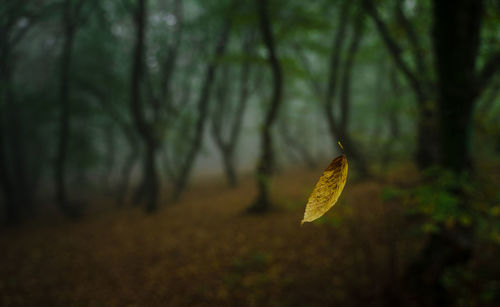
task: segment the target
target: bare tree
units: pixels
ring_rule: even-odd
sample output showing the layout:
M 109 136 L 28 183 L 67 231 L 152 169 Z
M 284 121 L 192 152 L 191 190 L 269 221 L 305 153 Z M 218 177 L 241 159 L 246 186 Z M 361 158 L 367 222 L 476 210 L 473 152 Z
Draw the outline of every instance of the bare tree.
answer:
M 30 206 L 32 203 L 34 190 L 30 188 L 25 143 L 23 138 L 24 124 L 20 103 L 16 99 L 13 88 L 13 77 L 15 69 L 15 59 L 13 55 L 13 50 L 25 36 L 34 23 L 37 16 L 34 11 L 30 9 L 28 4 L 23 2 L 5 3 L 0 16 L 0 184 L 3 189 L 7 223 L 12 224 L 19 222 L 22 205 Z
M 230 187 L 235 187 L 237 184 L 237 176 L 234 164 L 234 155 L 241 131 L 243 120 L 243 116 L 246 108 L 249 95 L 249 86 L 250 64 L 248 58 L 251 54 L 251 50 L 253 43 L 251 35 L 247 35 L 242 41 L 242 52 L 246 58 L 242 61 L 239 83 L 239 95 L 235 107 L 230 106 L 235 104 L 228 100 L 230 83 L 228 67 L 224 67 L 218 75 L 219 82 L 216 91 L 216 103 L 213 112 L 211 123 L 211 134 L 219 151 L 220 151 L 227 180 Z
M 68 145 L 71 135 L 71 101 L 70 96 L 71 74 L 71 65 L 73 54 L 74 41 L 79 24 L 81 21 L 81 13 L 86 0 L 80 0 L 74 4 L 71 0 L 65 0 L 63 3 L 61 19 L 63 30 L 63 45 L 60 65 L 59 94 L 60 111 L 59 118 L 58 143 L 55 164 L 56 200 L 62 212 L 66 215 L 72 218 L 76 218 L 81 214 L 80 209 L 68 201 L 67 180 Z
M 166 163 L 167 173 L 173 181 L 174 189 L 172 197 L 174 201 L 178 200 L 186 187 L 194 162 L 203 143 L 203 138 L 205 126 L 208 116 L 210 97 L 218 64 L 216 60 L 224 55 L 232 24 L 230 13 L 228 18 L 225 22 L 220 35 L 217 41 L 214 53 L 213 58 L 206 67 L 196 107 L 197 113 L 197 117 L 194 124 L 194 128 L 191 136 L 185 129 L 181 129 L 183 134 L 183 140 L 187 148 L 186 152 L 182 154 L 176 153 L 172 155 L 166 151 Z
M 271 206 L 269 192 L 269 182 L 274 166 L 274 156 L 271 129 L 277 117 L 282 98 L 282 72 L 281 65 L 276 53 L 274 39 L 271 27 L 268 9 L 268 4 L 267 0 L 258 0 L 257 3 L 260 26 L 260 32 L 268 53 L 268 61 L 272 71 L 273 79 L 273 87 L 272 96 L 269 108 L 265 117 L 264 124 L 261 131 L 261 152 L 257 168 L 257 178 L 258 194 L 256 199 L 247 210 L 250 213 L 262 213 L 268 211 Z
M 478 72 L 476 68 L 477 52 L 479 44 L 479 36 L 481 25 L 481 17 L 476 13 L 483 10 L 482 1 L 462 1 L 452 5 L 447 0 L 442 3 L 435 2 L 434 9 L 433 47 L 436 60 L 434 67 L 438 78 L 437 82 L 431 78 L 421 42 L 413 26 L 404 13 L 402 7 L 402 2 L 398 1 L 395 7 L 397 19 L 407 35 L 415 65 L 414 69 L 402 58 L 402 49 L 397 40 L 391 34 L 374 5 L 372 1 L 364 0 L 364 7 L 373 20 L 384 43 L 398 68 L 404 75 L 414 92 L 419 112 L 418 123 L 417 161 L 422 168 L 437 163 L 455 170 L 470 168 L 470 140 L 468 130 L 470 126 L 470 120 L 475 100 L 480 95 L 500 66 L 500 52 L 493 55 Z M 465 31 L 462 35 L 460 30 L 452 30 L 454 26 Z M 430 102 L 437 101 L 437 108 Z M 457 22 L 461 18 L 465 18 L 463 23 Z M 471 9 L 470 14 L 465 13 L 467 9 Z M 439 118 L 437 113 L 435 109 L 439 109 Z
M 332 47 L 329 60 L 327 82 L 323 85 L 321 81 L 316 78 L 314 73 L 308 60 L 302 53 L 300 48 L 295 48 L 302 63 L 309 75 L 309 85 L 314 95 L 322 102 L 323 112 L 325 115 L 332 142 L 336 146 L 338 140 L 342 141 L 345 150 L 354 162 L 353 167 L 357 169 L 363 177 L 370 174 L 366 162 L 349 133 L 348 128 L 350 109 L 350 82 L 352 70 L 354 63 L 354 58 L 359 46 L 363 33 L 363 17 L 361 13 L 357 11 L 353 24 L 353 36 L 349 44 L 345 61 L 341 63 L 344 43 L 347 38 L 347 31 L 350 23 L 351 9 L 352 1 L 342 1 L 341 6 L 339 10 L 338 21 L 333 37 Z M 337 117 L 334 111 L 336 99 L 338 92 L 340 101 L 340 116 Z
M 145 42 L 147 18 L 147 0 L 137 0 L 137 6 L 134 11 L 134 21 L 136 29 L 135 43 L 133 53 L 133 61 L 131 77 L 131 92 L 130 109 L 134 122 L 136 128 L 144 144 L 145 150 L 143 170 L 143 177 L 139 194 L 144 197 L 146 211 L 151 212 L 156 210 L 158 206 L 159 180 L 156 165 L 156 154 L 158 142 L 154 129 L 153 124 L 148 121 L 145 114 L 143 101 L 141 93 L 141 86 L 144 82 L 145 72 L 144 62 L 145 54 Z
M 148 92 L 142 93 L 133 93 L 132 97 L 140 95 L 139 99 L 146 98 L 143 102 L 138 103 L 141 107 L 134 107 L 133 112 L 137 130 L 145 145 L 145 149 L 143 179 L 135 193 L 133 201 L 137 204 L 144 200 L 146 201 L 146 210 L 150 212 L 156 210 L 159 190 L 159 177 L 157 173 L 157 169 L 156 162 L 158 151 L 166 146 L 160 140 L 160 135 L 170 126 L 178 111 L 173 103 L 173 98 L 171 94 L 171 89 L 173 77 L 175 71 L 182 34 L 183 22 L 183 8 L 182 1 L 176 0 L 173 3 L 173 11 L 176 18 L 176 25 L 168 44 L 165 48 L 166 52 L 159 58 L 160 66 L 159 87 L 155 87 L 151 74 L 143 62 L 140 71 L 136 70 L 141 76 L 137 82 L 146 88 Z M 141 8 L 140 2 L 137 13 L 136 20 L 137 29 L 144 28 L 144 24 L 140 26 L 141 23 L 146 23 L 143 19 L 146 19 L 146 10 Z M 142 39 L 143 50 L 139 52 L 138 44 L 136 44 L 136 55 L 141 52 L 144 57 L 144 32 L 141 39 Z M 144 10 L 142 19 L 138 17 L 141 10 Z M 131 151 L 130 162 L 135 155 L 134 151 Z M 127 167 L 124 171 L 130 172 L 131 167 Z M 146 116 L 146 114 L 151 114 L 151 116 Z M 139 34 L 137 38 L 139 41 Z
M 417 98 L 419 111 L 418 133 L 419 137 L 418 149 L 420 156 L 419 164 L 422 168 L 432 162 L 458 175 L 473 171 L 470 146 L 470 137 L 472 117 L 475 104 L 483 90 L 500 68 L 500 51 L 494 54 L 478 69 L 478 52 L 480 43 L 481 23 L 484 13 L 483 0 L 460 0 L 456 1 L 434 0 L 432 10 L 432 18 L 433 22 L 431 38 L 435 61 L 433 68 L 437 76 L 437 82 L 433 80 L 425 73 L 426 67 L 418 38 L 413 28 L 404 15 L 399 2 L 396 8 L 401 24 L 407 32 L 414 58 L 415 70 L 410 69 L 409 65 L 402 59 L 400 47 L 390 34 L 371 1 L 365 1 L 365 7 L 374 21 L 397 66 L 406 77 Z M 415 293 L 421 305 L 432 306 L 451 306 L 453 301 L 442 282 L 442 278 L 448 268 L 465 263 L 471 257 L 474 238 L 473 224 L 467 227 L 462 225 L 447 227 L 440 225 L 440 231 L 432 234 L 420 254 L 410 266 L 406 276 L 414 286 Z M 468 197 L 461 187 L 455 187 L 446 191 L 456 195 L 459 200 L 458 206 L 465 208 L 469 205 Z M 428 98 L 433 98 L 437 103 L 438 113 L 428 109 Z M 431 147 L 433 151 L 438 150 L 436 156 L 426 147 Z
M 416 69 L 412 69 L 408 63 L 402 58 L 402 49 L 399 44 L 392 36 L 387 26 L 383 21 L 372 1 L 364 0 L 363 5 L 367 13 L 371 16 L 382 39 L 397 68 L 402 72 L 413 91 L 417 102 L 418 113 L 417 124 L 417 144 L 416 159 L 420 168 L 425 168 L 438 162 L 439 158 L 439 134 L 435 133 L 437 129 L 437 117 L 433 103 L 434 89 L 435 85 L 430 79 L 430 73 L 424 55 L 424 50 L 420 40 L 414 28 L 405 15 L 402 8 L 402 2 L 398 0 L 395 7 L 395 12 L 398 22 L 407 35 L 411 46 L 410 50 Z
M 402 97 L 402 88 L 400 82 L 398 78 L 398 72 L 395 67 L 392 66 L 389 75 L 389 79 L 393 100 L 399 102 L 396 104 L 392 102 L 386 113 L 387 116 L 386 119 L 388 123 L 388 137 L 383 147 L 383 152 L 381 158 L 382 168 L 387 170 L 387 167 L 394 156 L 395 146 L 400 137 L 401 133 L 400 120 L 399 116 L 400 108 L 398 108 L 398 104 Z

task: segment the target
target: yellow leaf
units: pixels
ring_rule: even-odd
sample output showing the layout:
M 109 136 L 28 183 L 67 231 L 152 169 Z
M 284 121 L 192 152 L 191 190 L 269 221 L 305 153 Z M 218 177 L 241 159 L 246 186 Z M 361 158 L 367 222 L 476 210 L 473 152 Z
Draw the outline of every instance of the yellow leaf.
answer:
M 343 154 L 333 160 L 321 176 L 309 198 L 306 206 L 303 220 L 301 221 L 301 225 L 305 222 L 311 222 L 325 214 L 337 201 L 345 185 L 347 177 L 348 167 L 348 163 L 345 155 Z M 342 145 L 338 142 L 342 149 Z

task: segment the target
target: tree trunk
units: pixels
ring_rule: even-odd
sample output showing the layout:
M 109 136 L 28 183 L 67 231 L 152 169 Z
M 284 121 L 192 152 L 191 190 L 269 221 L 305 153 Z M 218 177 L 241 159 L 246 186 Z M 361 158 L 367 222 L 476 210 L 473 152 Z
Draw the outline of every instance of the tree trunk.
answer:
M 212 119 L 212 127 L 211 131 L 216 145 L 221 154 L 224 168 L 228 185 L 233 188 L 237 186 L 238 180 L 234 164 L 234 154 L 240 135 L 241 129 L 243 122 L 243 116 L 246 109 L 249 93 L 248 87 L 250 71 L 250 64 L 247 59 L 242 63 L 239 84 L 239 96 L 233 118 L 224 118 L 229 114 L 224 110 L 226 109 L 228 88 L 229 82 L 227 69 L 224 70 L 219 85 L 217 92 L 217 104 Z M 251 54 L 251 49 L 253 42 L 250 34 L 243 40 L 242 51 L 248 58 Z M 228 122 L 231 121 L 229 128 L 229 135 L 225 140 L 224 135 L 224 127 L 223 122 Z
M 7 101 L 11 98 L 10 79 L 10 73 L 8 65 L 5 60 L 6 58 L 4 54 L 2 54 L 1 78 L 0 117 L 0 182 L 3 189 L 3 193 L 5 204 L 6 223 L 10 225 L 14 225 L 18 223 L 20 219 L 20 205 L 17 200 L 16 194 L 13 189 L 14 185 L 13 183 L 7 156 L 7 145 L 5 136 L 6 132 L 4 121 L 5 115 L 4 110 L 9 102 Z
M 425 75 L 425 66 L 422 58 L 422 53 L 414 30 L 400 10 L 397 17 L 400 19 L 401 26 L 409 36 L 414 56 L 416 60 L 418 69 L 416 73 L 410 69 L 408 65 L 403 59 L 402 54 L 402 50 L 398 43 L 391 35 L 378 12 L 374 6 L 373 1 L 367 0 L 363 0 L 363 6 L 367 13 L 371 16 L 384 43 L 396 66 L 403 74 L 408 82 L 414 93 L 417 103 L 418 118 L 417 119 L 417 146 L 415 157 L 417 163 L 420 169 L 424 169 L 438 162 L 439 148 L 439 133 L 436 133 L 437 125 L 435 102 L 432 98 L 430 77 Z
M 350 107 L 350 81 L 352 68 L 355 54 L 357 50 L 362 36 L 363 24 L 362 16 L 358 14 L 355 26 L 353 39 L 349 47 L 347 58 L 342 77 L 340 98 L 341 110 L 340 123 L 336 122 L 333 109 L 333 102 L 335 98 L 337 83 L 338 72 L 340 67 L 340 62 L 343 43 L 345 41 L 351 1 L 343 1 L 339 14 L 339 22 L 334 36 L 334 40 L 330 60 L 329 73 L 324 105 L 327 122 L 332 142 L 336 148 L 337 141 L 341 141 L 347 153 L 355 162 L 356 167 L 362 176 L 368 175 L 368 170 L 367 165 L 361 154 L 357 149 L 347 130 Z
M 152 127 L 146 121 L 143 108 L 141 101 L 141 84 L 144 78 L 145 35 L 145 29 L 147 22 L 147 0 L 137 0 L 137 8 L 134 15 L 134 20 L 136 27 L 136 32 L 135 43 L 133 53 L 133 61 L 131 77 L 131 102 L 130 104 L 132 116 L 137 129 L 144 143 L 146 153 L 144 157 L 144 166 L 142 183 L 139 188 L 144 190 L 144 199 L 146 202 L 145 207 L 148 212 L 152 212 L 156 210 L 158 206 L 158 179 L 156 165 L 156 154 L 157 144 Z
M 121 207 L 125 203 L 129 189 L 131 178 L 132 173 L 134 166 L 140 155 L 140 153 L 138 149 L 138 145 L 136 139 L 132 135 L 128 135 L 129 132 L 125 132 L 127 133 L 126 137 L 127 137 L 129 143 L 130 151 L 126 159 L 125 160 L 121 170 L 121 183 L 120 181 L 117 197 L 117 205 Z
M 180 197 L 186 186 L 196 157 L 202 145 L 206 119 L 208 114 L 208 108 L 212 87 L 214 80 L 217 67 L 216 59 L 224 55 L 232 24 L 232 20 L 228 20 L 225 25 L 217 43 L 216 49 L 214 55 L 214 60 L 206 68 L 204 80 L 197 105 L 198 117 L 196 122 L 194 138 L 189 151 L 186 155 L 186 158 L 182 161 L 180 169 L 175 179 L 174 185 L 173 200 L 177 201 Z
M 282 87 L 282 75 L 281 66 L 276 54 L 274 40 L 268 13 L 268 5 L 267 0 L 258 0 L 257 4 L 260 24 L 260 31 L 268 53 L 268 60 L 272 70 L 273 78 L 273 90 L 271 104 L 266 115 L 265 121 L 261 133 L 261 153 L 257 169 L 257 177 L 258 195 L 255 202 L 246 210 L 251 213 L 262 213 L 270 210 L 271 205 L 269 197 L 269 185 L 270 177 L 272 173 L 274 165 L 274 156 L 271 129 L 276 118 L 281 103 Z
M 106 163 L 104 173 L 104 186 L 109 190 L 113 185 L 113 175 L 115 167 L 116 153 L 116 147 L 115 132 L 112 125 L 107 125 L 103 127 L 104 129 L 106 152 Z
M 341 113 L 337 136 L 331 142 L 336 146 L 337 142 L 336 143 L 337 137 L 342 142 L 346 152 L 354 162 L 361 176 L 367 176 L 369 173 L 366 161 L 355 145 L 348 131 L 349 118 L 350 114 L 351 82 L 352 70 L 354 63 L 354 59 L 361 41 L 364 29 L 364 24 L 363 17 L 359 12 L 356 18 L 354 28 L 354 33 L 350 44 L 347 51 L 347 57 L 345 61 L 341 84 L 340 101 Z
M 472 169 L 470 150 L 469 146 L 472 111 L 477 97 L 477 90 L 478 84 L 476 68 L 483 5 L 481 0 L 463 0 L 453 1 L 435 0 L 433 4 L 433 43 L 438 81 L 438 98 L 441 139 L 440 156 L 440 166 L 459 175 Z M 424 249 L 410 269 L 408 278 L 419 277 L 414 279 L 415 294 L 424 306 L 454 306 L 454 299 L 446 290 L 442 283 L 443 276 L 449 269 L 467 262 L 471 258 L 474 236 L 473 226 L 465 227 L 461 226 L 447 227 L 442 226 L 440 231 L 430 237 Z M 446 191 L 455 194 L 460 201 L 459 205 L 463 208 L 469 206 L 467 195 L 460 188 Z
M 146 151 L 145 167 L 146 173 L 144 180 L 146 191 L 146 210 L 149 212 L 153 212 L 157 210 L 159 194 L 159 183 L 156 166 L 156 144 L 148 144 Z
M 417 120 L 417 147 L 415 157 L 417 164 L 421 170 L 423 170 L 439 163 L 440 156 L 439 147 L 440 139 L 437 115 L 437 111 L 435 109 L 435 103 L 426 97 L 417 98 L 418 111 Z
M 235 169 L 233 160 L 234 156 L 232 150 L 226 149 L 227 150 L 222 150 L 222 158 L 223 160 L 224 170 L 228 185 L 233 188 L 237 186 L 238 182 L 238 180 Z
M 7 105 L 6 111 L 9 114 L 7 122 L 8 131 L 7 135 L 9 136 L 7 144 L 10 144 L 9 156 L 12 167 L 12 179 L 14 183 L 14 189 L 15 197 L 19 199 L 19 204 L 22 208 L 18 209 L 27 208 L 32 209 L 33 205 L 33 191 L 30 189 L 28 177 L 28 171 L 29 167 L 27 163 L 25 137 L 22 112 L 22 106 L 20 106 L 20 101 L 16 101 L 10 84 L 9 83 Z
M 70 136 L 71 122 L 71 101 L 69 96 L 70 86 L 70 69 L 72 57 L 75 28 L 70 14 L 71 6 L 70 1 L 66 0 L 64 3 L 62 20 L 64 28 L 64 37 L 60 68 L 59 101 L 60 105 L 59 124 L 59 133 L 56 157 L 55 166 L 56 200 L 59 207 L 62 212 L 69 217 L 76 218 L 80 215 L 76 207 L 70 204 L 68 200 L 67 189 L 67 167 L 68 145 Z
M 458 173 L 472 169 L 470 141 L 471 131 L 471 123 L 473 107 L 477 97 L 476 62 L 479 46 L 481 21 L 483 9 L 482 0 L 461 0 L 459 1 L 434 1 L 433 13 L 434 13 L 433 41 L 436 58 L 436 63 L 439 87 L 438 94 L 438 100 L 442 139 L 441 158 L 442 166 Z
M 16 7 L 24 9 L 9 11 L 13 8 L 8 8 L 4 15 L 9 20 L 4 20 L 0 29 L 0 152 L 0 183 L 4 191 L 7 224 L 17 224 L 20 220 L 22 208 L 32 209 L 36 177 L 36 170 L 31 169 L 27 164 L 27 155 L 25 135 L 25 121 L 22 115 L 23 109 L 15 99 L 13 88 L 14 57 L 12 55 L 12 51 L 32 25 L 32 20 L 25 17 L 24 5 Z M 16 31 L 14 25 L 23 18 L 29 21 L 28 25 L 21 29 Z
M 337 144 L 339 136 L 339 129 L 336 122 L 333 110 L 333 103 L 336 93 L 338 72 L 340 65 L 340 57 L 344 40 L 345 40 L 349 13 L 349 9 L 350 1 L 343 1 L 342 6 L 339 12 L 339 21 L 337 25 L 337 30 L 334 35 L 332 50 L 330 58 L 328 77 L 324 99 L 324 113 L 326 117 L 330 135 L 333 141 L 333 144 Z
M 381 161 L 383 170 L 387 170 L 387 168 L 391 160 L 393 160 L 394 150 L 394 146 L 400 138 L 401 132 L 399 116 L 399 109 L 395 105 L 391 105 L 387 113 L 387 119 L 389 127 L 389 134 L 386 142 L 383 149 L 383 152 Z M 398 105 L 401 99 L 402 93 L 400 84 L 398 78 L 397 72 L 393 66 L 389 72 L 390 83 L 394 100 L 398 102 Z
M 398 116 L 397 108 L 391 107 L 388 113 L 389 128 L 390 134 L 390 138 L 395 139 L 399 138 L 401 133 L 400 122 Z M 393 93 L 394 96 L 397 101 L 401 100 L 402 93 L 400 84 L 398 78 L 397 73 L 398 72 L 391 68 L 390 76 L 390 80 Z

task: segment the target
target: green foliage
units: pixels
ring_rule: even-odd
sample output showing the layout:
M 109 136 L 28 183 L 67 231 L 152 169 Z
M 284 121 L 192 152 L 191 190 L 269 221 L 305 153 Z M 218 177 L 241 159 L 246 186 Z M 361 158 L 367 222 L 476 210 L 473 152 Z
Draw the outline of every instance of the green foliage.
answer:
M 446 288 L 456 294 L 458 306 L 468 306 L 477 299 L 476 295 L 479 291 L 481 304 L 492 304 L 499 301 L 500 297 L 498 293 L 499 285 L 497 277 L 500 272 L 500 266 L 495 264 L 500 248 L 500 194 L 492 182 L 480 176 L 473 177 L 467 174 L 458 175 L 440 168 L 432 168 L 423 173 L 424 181 L 416 187 L 405 189 L 394 187 L 389 187 L 382 191 L 381 198 L 385 201 L 400 201 L 404 207 L 408 218 L 416 222 L 413 227 L 412 233 L 418 237 L 425 237 L 429 235 L 454 229 L 468 229 L 472 231 L 475 248 L 475 254 L 474 261 L 466 266 L 451 268 L 443 277 L 443 283 Z
M 491 184 L 477 179 L 472 179 L 470 175 L 466 174 L 457 175 L 452 172 L 437 168 L 431 168 L 423 173 L 423 178 L 428 178 L 421 184 L 408 190 L 395 187 L 387 187 L 382 193 L 381 198 L 385 201 L 397 199 L 402 201 L 408 215 L 421 218 L 420 228 L 424 233 L 439 231 L 444 227 L 451 228 L 456 226 L 469 227 L 474 226 L 480 239 L 492 240 L 500 229 L 500 223 L 496 223 L 496 217 L 500 212 L 498 196 L 492 197 L 488 190 Z M 489 229 L 489 235 L 483 231 Z

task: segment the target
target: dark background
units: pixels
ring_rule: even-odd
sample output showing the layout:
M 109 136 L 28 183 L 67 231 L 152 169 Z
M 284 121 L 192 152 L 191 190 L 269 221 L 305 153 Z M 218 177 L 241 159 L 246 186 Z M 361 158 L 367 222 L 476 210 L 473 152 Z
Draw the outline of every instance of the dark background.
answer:
M 197 0 L 1 0 L 0 11 L 0 306 L 232 306 L 448 306 L 498 306 L 500 302 L 500 154 L 500 99 L 500 3 L 492 0 L 423 1 L 411 0 L 308 0 L 205 1 Z M 337 205 L 317 221 L 300 226 L 306 202 L 323 169 L 341 152 L 336 142 L 342 141 L 349 164 L 348 181 Z

